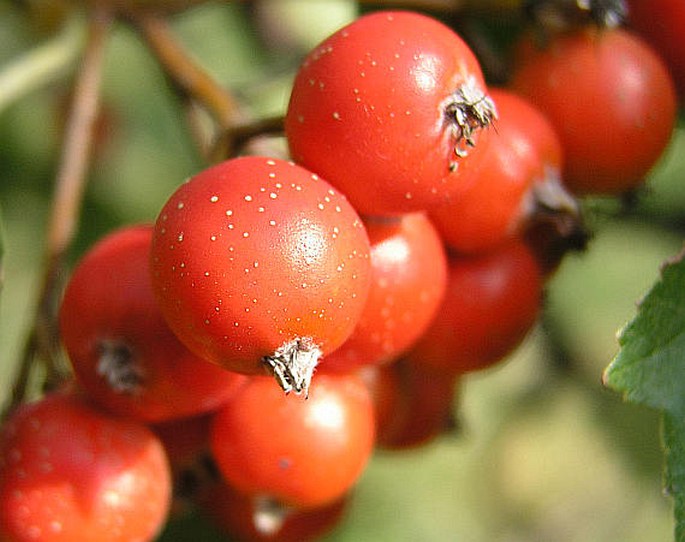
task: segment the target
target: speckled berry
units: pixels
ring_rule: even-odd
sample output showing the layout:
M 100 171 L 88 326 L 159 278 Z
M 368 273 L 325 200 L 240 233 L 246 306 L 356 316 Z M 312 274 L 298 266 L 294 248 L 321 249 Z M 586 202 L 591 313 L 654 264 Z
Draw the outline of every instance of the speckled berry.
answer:
M 12 414 L 0 432 L 0 539 L 16 542 L 144 542 L 154 540 L 166 521 L 169 512 L 171 492 L 171 476 L 166 454 L 159 439 L 145 426 L 129 419 L 115 418 L 98 411 L 76 395 L 58 393 L 20 407 Z
M 295 78 L 285 120 L 286 134 L 293 159 L 322 176 L 345 193 L 358 211 L 365 215 L 393 215 L 427 209 L 450 200 L 468 187 L 479 167 L 490 130 L 484 130 L 496 117 L 495 105 L 489 97 L 478 60 L 466 43 L 453 30 L 431 17 L 407 11 L 378 11 L 359 18 L 326 39 L 306 57 Z
M 160 212 L 156 223 L 152 247 L 153 283 L 162 312 L 175 333 L 192 351 L 226 368 L 246 374 L 273 373 L 285 391 L 306 392 L 315 366 L 321 356 L 335 349 L 346 340 L 356 325 L 367 297 L 370 280 L 370 247 L 365 227 L 354 209 L 340 192 L 311 172 L 290 162 L 264 157 L 249 156 L 230 160 L 203 171 L 178 188 Z

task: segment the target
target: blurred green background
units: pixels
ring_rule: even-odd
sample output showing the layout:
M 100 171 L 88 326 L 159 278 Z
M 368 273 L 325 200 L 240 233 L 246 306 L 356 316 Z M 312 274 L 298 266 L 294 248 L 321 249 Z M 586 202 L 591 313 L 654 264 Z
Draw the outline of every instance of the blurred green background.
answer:
M 586 253 L 569 256 L 549 283 L 542 322 L 512 358 L 491 371 L 465 378 L 456 408 L 461 430 L 419 451 L 377 453 L 360 483 L 344 521 L 327 541 L 602 542 L 654 542 L 672 540 L 671 504 L 661 491 L 662 460 L 657 413 L 622 403 L 621 398 L 601 387 L 601 373 L 617 350 L 616 332 L 635 314 L 635 304 L 657 278 L 660 262 L 680 251 L 685 220 L 685 132 L 678 127 L 672 143 L 635 206 L 627 209 L 615 201 L 585 201 L 588 220 L 595 234 Z M 185 114 L 150 53 L 129 27 L 119 23 L 108 45 L 103 88 L 108 127 L 90 177 L 78 236 L 70 256 L 72 263 L 98 236 L 122 224 L 153 220 L 173 188 L 204 165 L 185 123 Z M 78 32 L 68 36 L 64 67 L 50 83 L 36 87 L 0 111 L 0 205 L 5 236 L 4 286 L 0 303 L 0 399 L 4 403 L 33 313 L 38 286 L 46 224 L 61 138 L 61 123 L 81 37 Z M 336 0 L 278 0 L 236 4 L 210 3 L 172 17 L 173 28 L 200 63 L 223 84 L 228 85 L 257 117 L 283 113 L 293 72 L 306 50 L 359 12 L 356 2 Z M 40 0 L 27 9 L 7 0 L 0 0 L 0 72 L 29 50 L 49 41 L 59 29 Z M 194 519 L 170 526 L 163 540 L 214 540 L 215 534 Z M 496 19 L 485 21 L 484 26 L 510 28 Z

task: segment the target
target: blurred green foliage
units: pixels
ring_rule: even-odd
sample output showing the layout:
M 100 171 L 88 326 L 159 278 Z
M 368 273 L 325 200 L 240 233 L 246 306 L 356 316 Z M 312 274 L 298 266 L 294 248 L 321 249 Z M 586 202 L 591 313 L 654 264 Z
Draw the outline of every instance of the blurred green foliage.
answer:
M 658 542 L 672 539 L 671 503 L 662 494 L 659 422 L 656 412 L 623 403 L 618 395 L 602 388 L 601 373 L 617 351 L 616 332 L 634 315 L 636 302 L 656 279 L 660 263 L 680 250 L 685 222 L 685 132 L 678 128 L 671 147 L 651 176 L 646 190 L 630 208 L 613 201 L 591 200 L 584 202 L 594 236 L 586 253 L 569 257 L 550 281 L 542 323 L 512 358 L 493 370 L 464 378 L 456 406 L 460 430 L 419 451 L 377 453 L 359 485 L 344 522 L 325 540 L 336 541 L 591 542 Z M 186 125 L 186 114 L 150 53 L 131 29 L 119 23 L 107 48 L 103 105 L 108 123 L 93 166 L 71 263 L 104 232 L 128 222 L 151 221 L 174 188 L 204 165 Z M 66 65 L 62 79 L 32 91 L 0 113 L 0 201 L 5 238 L 5 286 L 0 304 L 0 400 L 5 400 L 33 311 L 41 266 L 46 221 L 60 144 L 65 102 L 74 69 Z M 306 49 L 358 13 L 356 2 L 337 0 L 280 0 L 245 3 L 210 3 L 173 17 L 172 22 L 182 41 L 205 68 L 236 94 L 257 117 L 284 112 L 293 72 Z M 0 67 L 51 37 L 27 12 L 8 0 L 0 0 Z M 212 528 L 193 517 L 171 523 L 162 540 L 219 540 Z

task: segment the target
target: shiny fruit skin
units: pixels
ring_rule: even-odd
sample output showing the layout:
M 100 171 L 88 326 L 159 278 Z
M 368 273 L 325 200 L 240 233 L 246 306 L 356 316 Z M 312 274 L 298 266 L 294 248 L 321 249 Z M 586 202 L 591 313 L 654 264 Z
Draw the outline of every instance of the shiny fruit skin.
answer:
M 283 505 L 304 508 L 324 506 L 342 498 L 354 485 L 362 473 L 372 453 L 375 435 L 375 422 L 373 406 L 370 395 L 363 382 L 353 375 L 336 375 L 320 374 L 307 399 L 296 395 L 283 395 L 268 378 L 256 376 L 218 411 L 211 429 L 210 446 L 220 472 L 229 484 L 247 495 L 270 499 Z
M 381 366 L 372 366 L 362 369 L 363 377 L 370 389 L 376 409 L 377 423 L 377 447 L 387 450 L 404 450 L 426 446 L 456 429 L 455 412 L 457 403 L 460 379 L 458 374 L 412 361 L 406 358 L 401 358 L 395 362 Z
M 406 355 L 414 364 L 438 368 L 456 374 L 485 369 L 500 361 L 514 350 L 524 339 L 537 321 L 541 309 L 543 281 L 540 269 L 534 255 L 524 242 L 517 238 L 487 253 L 471 255 L 454 255 L 450 256 L 447 290 L 440 309 L 428 329 Z
M 58 393 L 19 407 L 4 425 L 0 437 L 0 539 L 16 542 L 142 542 L 154 540 L 166 521 L 170 505 L 171 485 L 169 466 L 161 443 L 144 425 L 128 419 L 115 418 L 96 409 L 79 396 Z
M 222 369 L 191 353 L 172 333 L 158 308 L 151 285 L 149 255 L 152 236 L 152 225 L 135 225 L 124 227 L 109 233 L 89 249 L 77 265 L 68 282 L 59 312 L 59 319 L 62 342 L 68 354 L 78 382 L 91 398 L 112 412 L 148 422 L 156 422 L 194 415 L 213 410 L 230 396 L 244 377 Z
M 540 183 L 558 180 L 561 174 L 562 162 L 561 144 L 553 127 L 545 115 L 526 99 L 506 89 L 490 87 L 490 95 L 497 105 L 499 117 L 496 128 L 486 152 L 488 159 L 481 169 L 477 179 L 463 195 L 448 204 L 434 208 L 429 215 L 444 241 L 451 249 L 465 253 L 485 252 L 518 234 L 536 212 L 536 189 Z
M 358 211 L 366 215 L 390 215 L 426 209 L 459 194 L 468 184 L 479 164 L 479 159 L 490 131 L 479 127 L 489 125 L 496 113 L 486 94 L 486 87 L 478 60 L 460 36 L 435 19 L 413 12 L 378 11 L 359 18 L 325 40 L 309 54 L 296 75 L 285 119 L 286 134 L 293 159 L 319 174 L 345 193 Z M 465 99 L 470 135 L 456 124 L 453 107 L 461 90 L 469 96 Z M 477 122 L 471 114 L 475 109 L 479 113 Z
M 512 88 L 528 98 L 547 115 L 561 138 L 565 159 L 563 181 L 576 194 L 618 194 L 628 192 L 641 184 L 670 141 L 676 116 L 676 100 L 673 82 L 663 62 L 649 46 L 634 34 L 619 28 L 602 30 L 584 29 L 553 37 L 547 45 L 540 46 L 525 38 L 519 46 L 518 59 L 511 82 Z
M 323 371 L 351 371 L 360 365 L 385 363 L 395 359 L 418 339 L 434 317 L 445 291 L 447 276 L 447 256 L 438 232 L 424 213 L 410 213 L 400 217 L 384 218 L 365 217 L 364 221 L 371 243 L 371 286 L 367 302 L 359 322 L 350 338 L 339 348 L 327 356 L 319 368 Z
M 685 4 L 680 0 L 628 0 L 629 27 L 636 32 L 660 54 L 666 63 L 677 87 L 680 99 L 685 98 Z
M 324 355 L 341 345 L 352 332 L 362 312 L 370 282 L 369 241 L 361 219 L 343 196 L 318 176 L 291 162 L 264 157 L 250 156 L 226 161 L 203 171 L 178 188 L 162 209 L 156 223 L 151 253 L 154 288 L 161 310 L 170 326 L 191 351 L 228 369 L 247 374 L 264 374 L 264 359 L 285 345 L 319 350 Z
M 320 507 L 301 509 L 286 509 L 282 518 L 267 518 L 267 522 L 260 521 L 260 502 L 249 496 L 242 494 L 224 483 L 218 483 L 201 498 L 200 507 L 204 515 L 232 540 L 243 542 L 315 542 L 333 529 L 342 520 L 348 504 L 347 496 Z

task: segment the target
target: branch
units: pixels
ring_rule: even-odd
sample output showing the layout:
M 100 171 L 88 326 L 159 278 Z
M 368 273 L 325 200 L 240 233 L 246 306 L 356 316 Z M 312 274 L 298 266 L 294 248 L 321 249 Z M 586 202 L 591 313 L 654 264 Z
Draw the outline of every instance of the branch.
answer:
M 51 212 L 48 222 L 43 275 L 33 325 L 26 342 L 7 413 L 24 400 L 35 359 L 41 359 L 46 365 L 46 388 L 57 386 L 64 380 L 63 371 L 58 367 L 59 337 L 57 326 L 57 309 L 61 292 L 64 258 L 77 229 L 85 186 L 96 117 L 98 111 L 105 44 L 113 20 L 109 9 L 97 5 L 91 13 L 88 24 L 88 34 L 84 54 L 75 85 L 72 103 L 64 137 L 64 144 L 56 177 Z
M 256 138 L 260 136 L 279 136 L 284 134 L 284 120 L 283 116 L 273 116 L 254 120 L 246 122 L 238 123 L 221 131 L 218 135 L 217 139 L 210 153 L 210 159 L 213 161 L 218 161 L 237 154 L 243 150 Z
M 196 62 L 177 40 L 167 22 L 162 18 L 153 14 L 141 13 L 133 16 L 132 20 L 164 69 L 166 74 L 178 92 L 197 101 L 207 109 L 221 128 L 225 128 L 244 121 L 245 117 L 237 100 Z

